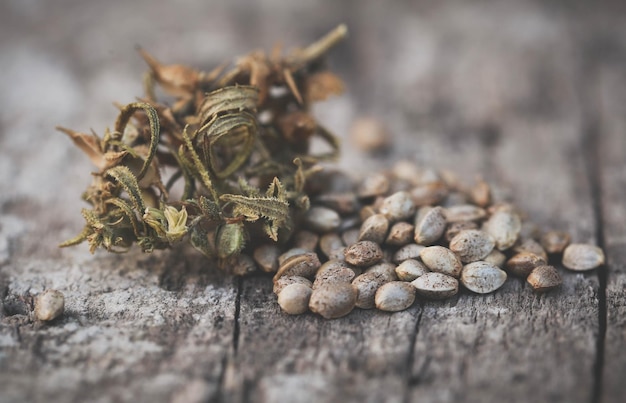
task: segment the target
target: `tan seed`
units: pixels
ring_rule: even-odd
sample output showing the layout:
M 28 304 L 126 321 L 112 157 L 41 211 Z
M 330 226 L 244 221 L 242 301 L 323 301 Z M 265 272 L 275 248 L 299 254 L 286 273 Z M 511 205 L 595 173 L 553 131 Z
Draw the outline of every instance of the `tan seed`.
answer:
M 420 253 L 420 257 L 423 263 L 432 271 L 437 272 L 457 278 L 459 277 L 463 266 L 458 256 L 451 251 L 451 250 L 441 246 L 431 246 L 423 249 Z
M 329 233 L 320 237 L 319 245 L 321 250 L 329 259 L 331 255 L 336 255 L 337 251 L 341 250 L 345 246 L 340 236 L 336 233 Z
M 283 265 L 285 261 L 294 256 L 297 256 L 302 255 L 306 253 L 310 253 L 311 251 L 307 249 L 299 248 L 292 248 L 281 254 L 278 258 L 278 263 L 279 267 Z
M 398 264 L 408 259 L 418 259 L 422 250 L 426 247 L 425 246 L 412 243 L 404 246 L 397 250 L 394 254 L 392 258 L 393 262 Z
M 458 293 L 458 281 L 454 278 L 441 273 L 430 272 L 432 273 L 426 273 L 410 283 L 416 288 L 417 293 L 424 297 L 431 299 L 444 299 L 452 296 Z
M 503 268 L 506 262 L 506 255 L 498 250 L 497 249 L 493 249 L 490 254 L 486 256 L 483 260 L 484 261 L 500 268 Z
M 553 254 L 562 253 L 569 244 L 571 239 L 570 235 L 566 232 L 560 231 L 549 231 L 544 234 L 541 238 L 541 244 L 548 253 Z
M 312 288 L 312 282 L 308 279 L 304 277 L 300 276 L 283 276 L 274 282 L 273 289 L 273 293 L 277 295 L 287 286 L 291 284 L 305 284 L 308 288 Z
M 404 310 L 410 307 L 415 302 L 416 289 L 412 284 L 401 281 L 394 281 L 382 285 L 376 292 L 375 297 L 375 306 L 380 310 L 390 312 L 395 312 Z
M 519 277 L 526 278 L 534 268 L 541 265 L 545 265 L 547 263 L 542 257 L 532 253 L 528 252 L 521 252 L 516 254 L 507 261 L 505 267 L 507 271 L 514 275 Z
M 409 219 L 415 212 L 416 207 L 409 193 L 405 191 L 399 191 L 385 198 L 379 210 L 381 214 L 383 214 L 392 222 Z
M 301 230 L 296 233 L 293 238 L 294 240 L 294 248 L 298 248 L 310 251 L 315 251 L 317 247 L 319 239 L 319 235 L 310 231 L 305 230 Z
M 340 282 L 336 283 L 328 283 L 320 287 L 313 291 L 309 301 L 309 309 L 313 312 L 318 314 L 327 319 L 332 319 L 344 316 L 351 312 L 355 305 L 357 297 L 357 290 L 349 283 Z
M 357 193 L 358 197 L 363 198 L 368 198 L 372 197 L 385 195 L 389 189 L 389 180 L 386 175 L 381 173 L 377 173 L 368 176 L 361 182 L 357 189 Z
M 59 317 L 63 314 L 65 304 L 64 295 L 59 290 L 48 289 L 37 295 L 34 300 L 34 315 L 36 319 L 43 321 L 51 321 Z
M 388 277 L 383 273 L 377 272 L 367 272 L 358 276 L 353 280 L 352 284 L 357 291 L 356 307 L 363 309 L 372 309 L 375 305 L 375 294 L 379 287 L 388 282 L 393 280 Z
M 329 208 L 337 212 L 342 215 L 348 215 L 357 212 L 359 208 L 359 203 L 354 192 L 344 192 L 342 193 L 327 193 L 316 197 L 314 201 L 315 203 Z
M 543 265 L 535 268 L 530 274 L 527 279 L 527 281 L 533 288 L 537 292 L 546 292 L 557 287 L 562 284 L 562 279 L 556 268 L 552 266 L 548 265 Z
M 359 219 L 363 222 L 373 215 L 377 214 L 377 210 L 374 206 L 370 205 L 369 205 L 362 207 L 359 212 Z
M 360 241 L 348 247 L 347 247 L 344 253 L 346 262 L 359 267 L 365 267 L 370 266 L 382 260 L 383 256 L 383 252 L 380 246 L 376 243 L 369 241 Z
M 391 246 L 402 246 L 407 244 L 413 241 L 414 233 L 414 226 L 404 221 L 400 221 L 392 225 L 389 231 L 389 233 L 384 243 Z
M 231 269 L 231 273 L 236 276 L 242 276 L 253 273 L 257 270 L 256 264 L 253 258 L 247 255 L 243 254 L 238 254 L 235 258 L 232 264 Z
M 518 238 L 521 230 L 521 221 L 519 215 L 516 213 L 507 209 L 501 209 L 494 212 L 492 216 L 487 220 L 484 226 L 484 230 L 494 237 L 497 249 L 501 251 L 507 250 L 514 245 Z
M 286 260 L 284 262 L 279 268 L 274 278 L 274 282 L 282 276 L 301 276 L 307 278 L 312 278 L 320 267 L 321 265 L 319 258 L 315 252 L 306 252 L 304 254 L 293 256 Z
M 448 243 L 459 233 L 464 230 L 474 229 L 478 229 L 477 223 L 473 221 L 461 221 L 448 224 L 444 237 Z
M 366 269 L 364 273 L 378 273 L 382 275 L 387 281 L 396 281 L 397 279 L 396 271 L 395 270 L 397 266 L 393 263 L 383 262 L 384 263 L 379 263 L 372 266 Z
M 320 267 L 316 274 L 312 289 L 315 289 L 324 284 L 331 282 L 346 282 L 350 283 L 356 276 L 354 271 L 347 263 L 337 260 L 329 260 Z
M 285 313 L 292 315 L 298 315 L 304 313 L 308 310 L 309 301 L 312 294 L 312 289 L 303 284 L 294 283 L 285 287 L 278 295 L 278 304 Z
M 275 273 L 278 268 L 278 257 L 280 254 L 280 249 L 274 244 L 267 244 L 259 246 L 255 249 L 253 253 L 253 257 L 255 261 L 261 269 L 263 271 L 269 273 Z
M 356 228 L 355 228 L 344 231 L 342 234 L 342 238 L 344 245 L 350 245 L 354 244 L 359 241 L 358 240 L 360 230 Z
M 426 266 L 421 262 L 417 260 L 413 259 L 407 259 L 397 266 L 395 269 L 396 274 L 399 280 L 404 281 L 412 281 L 421 276 L 429 272 Z
M 505 282 L 507 278 L 507 274 L 496 266 L 483 261 L 475 261 L 464 266 L 461 276 L 461 282 L 468 290 L 481 294 L 491 293 L 501 287 Z
M 382 214 L 374 214 L 366 219 L 361 226 L 358 240 L 361 241 L 366 240 L 381 244 L 383 243 L 387 235 L 387 232 L 389 228 L 389 220 Z
M 565 248 L 562 261 L 564 266 L 570 270 L 579 271 L 585 271 L 594 269 L 605 263 L 605 256 L 603 251 L 596 246 L 588 244 L 571 244 Z
M 317 207 L 311 207 L 305 214 L 304 221 L 306 226 L 311 230 L 318 233 L 324 233 L 334 231 L 339 227 L 341 220 L 339 214 L 335 211 L 326 207 L 315 206 Z
M 546 252 L 542 246 L 538 242 L 531 238 L 528 238 L 513 247 L 513 251 L 516 253 L 523 252 L 528 252 L 533 253 L 543 258 L 547 263 L 548 257 Z
M 433 208 L 428 208 L 423 214 L 422 212 L 426 207 L 420 208 L 420 214 L 418 214 L 418 219 L 415 225 L 415 235 L 414 239 L 417 244 L 426 245 L 432 245 L 442 236 L 446 226 L 446 219 L 444 215 L 444 211 L 442 207 L 438 206 Z
M 487 256 L 493 249 L 495 245 L 495 241 L 492 236 L 485 232 L 480 230 L 464 230 L 452 239 L 449 247 L 453 252 L 457 254 L 462 262 L 467 263 L 481 260 Z
M 488 206 L 491 200 L 491 190 L 489 185 L 483 180 L 479 179 L 475 185 L 470 189 L 470 198 L 473 203 L 481 207 L 485 207 Z
M 440 181 L 418 185 L 412 188 L 409 192 L 413 201 L 416 206 L 434 205 L 440 203 L 448 194 L 449 190 L 446 184 L 441 181 Z
M 480 220 L 486 217 L 487 213 L 483 208 L 470 204 L 460 204 L 462 205 L 457 205 L 446 208 L 444 213 L 446 217 L 447 222 L 450 223 L 470 221 L 475 221 Z

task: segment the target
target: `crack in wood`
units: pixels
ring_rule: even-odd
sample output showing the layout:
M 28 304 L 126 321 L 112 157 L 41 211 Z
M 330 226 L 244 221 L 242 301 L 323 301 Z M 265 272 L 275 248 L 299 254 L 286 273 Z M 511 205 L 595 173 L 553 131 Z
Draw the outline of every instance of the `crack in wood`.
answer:
M 416 377 L 412 375 L 412 367 L 414 359 L 415 346 L 419 332 L 420 325 L 424 310 L 424 302 L 420 300 L 420 311 L 417 319 L 415 325 L 414 330 L 411 336 L 409 352 L 407 359 L 406 370 L 405 389 L 405 393 L 403 401 L 407 403 L 411 401 L 410 391 L 412 386 L 416 386 L 419 382 L 419 377 L 421 373 Z
M 243 290 L 243 278 L 239 277 L 237 280 L 237 294 L 235 304 L 234 328 L 233 331 L 233 340 L 232 344 L 235 358 L 237 356 L 239 344 L 240 330 L 240 321 L 241 301 L 241 297 Z

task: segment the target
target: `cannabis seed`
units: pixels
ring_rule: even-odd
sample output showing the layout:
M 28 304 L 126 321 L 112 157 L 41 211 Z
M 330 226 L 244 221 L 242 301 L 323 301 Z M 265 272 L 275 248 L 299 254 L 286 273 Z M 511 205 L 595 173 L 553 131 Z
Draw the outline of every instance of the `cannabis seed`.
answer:
M 414 226 L 404 221 L 400 221 L 392 225 L 389 231 L 389 233 L 384 243 L 391 246 L 402 246 L 407 244 L 413 241 L 414 233 Z
M 376 272 L 367 272 L 358 276 L 353 280 L 352 284 L 357 291 L 356 307 L 363 309 L 372 309 L 375 305 L 375 294 L 379 287 L 388 282 L 393 280 L 388 278 L 384 273 Z
M 384 262 L 383 263 L 379 263 L 369 267 L 365 271 L 365 273 L 376 273 L 382 275 L 386 281 L 395 281 L 398 279 L 396 273 L 395 268 L 396 270 L 396 265 L 392 263 Z
M 325 207 L 315 206 L 317 207 L 311 207 L 305 214 L 304 221 L 308 228 L 318 233 L 324 233 L 336 230 L 339 226 L 341 220 L 339 214 L 335 211 Z
M 273 289 L 273 293 L 277 295 L 287 286 L 291 284 L 301 284 L 305 285 L 309 288 L 312 288 L 313 284 L 310 280 L 304 277 L 300 276 L 283 276 L 274 282 Z
M 483 261 L 477 261 L 468 264 L 463 268 L 460 279 L 462 284 L 471 291 L 481 294 L 489 293 L 495 291 L 503 285 L 507 278 L 507 274 L 496 266 Z
M 539 256 L 533 253 L 527 252 L 521 252 L 516 254 L 507 261 L 505 267 L 507 271 L 516 276 L 526 278 L 535 267 L 547 264 L 546 260 Z
M 306 253 L 310 253 L 311 251 L 307 249 L 299 248 L 292 248 L 281 254 L 278 258 L 278 263 L 279 267 L 283 265 L 285 261 L 286 261 L 292 257 L 302 255 Z
M 46 321 L 51 321 L 57 318 L 63 314 L 65 303 L 64 296 L 59 290 L 48 289 L 37 295 L 34 300 L 34 315 L 37 320 Z
M 359 267 L 365 267 L 370 266 L 380 261 L 383 257 L 383 252 L 380 246 L 376 243 L 369 241 L 360 241 L 348 247 L 347 247 L 344 253 L 346 262 Z
M 446 219 L 444 215 L 443 208 L 439 206 L 432 208 L 424 207 L 420 208 L 420 213 L 418 213 L 418 219 L 415 225 L 415 235 L 414 239 L 417 244 L 426 245 L 431 245 L 437 241 L 442 235 L 446 227 Z
M 567 232 L 559 231 L 549 231 L 544 234 L 541 238 L 541 244 L 548 253 L 553 254 L 562 253 L 569 244 L 570 242 L 570 236 Z
M 599 248 L 593 245 L 587 244 L 571 244 L 564 249 L 562 261 L 564 266 L 570 270 L 579 271 L 585 271 L 594 269 L 605 263 L 605 256 L 603 251 Z
M 463 263 L 467 263 L 481 260 L 487 256 L 493 249 L 495 245 L 495 241 L 493 237 L 484 231 L 478 230 L 464 230 L 452 239 L 448 248 L 458 255 L 460 259 Z
M 462 222 L 471 221 L 475 221 L 480 220 L 486 217 L 487 213 L 483 208 L 470 204 L 463 204 L 459 205 L 455 205 L 447 208 L 444 211 L 445 216 L 448 223 Z
M 448 194 L 449 190 L 446 184 L 442 182 L 435 182 L 418 185 L 412 188 L 409 192 L 413 201 L 416 206 L 421 206 L 434 205 L 440 203 Z
M 389 220 L 382 214 L 374 214 L 366 219 L 361 226 L 358 240 L 361 241 L 366 240 L 381 244 L 383 243 L 386 237 L 389 226 Z
M 412 243 L 404 246 L 397 250 L 394 254 L 392 258 L 392 262 L 399 264 L 404 261 L 408 259 L 418 259 L 422 250 L 426 247 L 425 246 Z
M 458 256 L 453 252 L 451 250 L 441 246 L 431 246 L 423 249 L 420 253 L 420 257 L 423 263 L 432 271 L 437 272 L 457 278 L 459 277 L 463 266 Z
M 409 283 L 401 281 L 393 281 L 382 285 L 376 292 L 375 297 L 375 306 L 380 310 L 390 312 L 395 312 L 404 310 L 410 307 L 415 301 L 416 288 Z
M 395 269 L 396 274 L 399 279 L 403 281 L 412 281 L 421 276 L 429 272 L 428 268 L 424 264 L 417 260 L 413 259 L 407 259 L 397 266 Z
M 329 233 L 324 235 L 320 238 L 319 245 L 322 252 L 329 258 L 333 255 L 335 255 L 345 246 L 340 236 L 336 233 Z
M 459 233 L 464 230 L 478 229 L 477 223 L 473 221 L 461 221 L 448 224 L 444 237 L 448 243 Z
M 388 190 L 390 185 L 387 176 L 381 173 L 377 173 L 368 176 L 361 182 L 357 189 L 357 194 L 359 198 L 368 198 L 377 196 L 381 196 L 386 194 Z
M 298 283 L 294 283 L 285 287 L 278 295 L 278 304 L 285 313 L 292 315 L 298 315 L 304 313 L 308 310 L 309 303 L 312 293 L 312 289 L 303 284 Z
M 316 253 L 312 252 L 307 252 L 302 254 L 290 257 L 281 264 L 274 278 L 274 282 L 282 276 L 300 276 L 308 278 L 312 278 L 320 267 L 321 264 Z
M 263 271 L 269 273 L 275 273 L 278 268 L 278 257 L 280 254 L 280 250 L 277 245 L 273 244 L 265 244 L 255 248 L 253 253 L 253 257 L 255 261 L 261 269 Z
M 250 256 L 244 254 L 240 254 L 235 257 L 234 263 L 231 268 L 231 274 L 238 276 L 243 276 L 255 272 L 257 269 L 256 263 L 254 261 Z
M 404 191 L 400 191 L 391 195 L 384 199 L 379 210 L 381 214 L 383 214 L 392 222 L 409 219 L 415 212 L 416 207 L 409 193 Z
M 310 251 L 315 251 L 319 240 L 319 235 L 316 234 L 310 231 L 305 230 L 301 230 L 294 234 L 294 248 L 298 248 Z
M 484 261 L 500 268 L 503 268 L 505 264 L 506 260 L 506 255 L 498 250 L 497 249 L 493 249 L 483 260 Z
M 452 296 L 458 293 L 458 281 L 454 278 L 441 273 L 430 272 L 423 275 L 410 283 L 416 288 L 417 293 L 424 297 L 431 299 L 444 299 Z
M 483 180 L 479 179 L 475 185 L 469 190 L 470 198 L 473 203 L 481 207 L 485 207 L 490 204 L 491 198 L 491 190 L 489 185 Z
M 351 312 L 355 305 L 357 297 L 357 290 L 349 283 L 339 282 L 337 283 L 327 283 L 313 291 L 309 301 L 309 307 L 312 312 L 317 313 L 327 319 L 332 319 L 344 316 Z
M 539 256 L 547 262 L 548 256 L 546 252 L 542 246 L 538 242 L 531 238 L 528 238 L 513 247 L 513 252 L 517 253 L 522 252 L 529 252 Z
M 329 208 L 337 212 L 342 215 L 349 215 L 358 211 L 359 207 L 359 203 L 356 195 L 352 192 L 346 192 L 342 193 L 329 193 L 320 195 L 315 198 L 315 203 Z
M 346 282 L 350 283 L 356 276 L 355 271 L 344 262 L 337 260 L 329 260 L 320 267 L 316 273 L 312 288 L 315 289 L 324 284 L 331 282 Z
M 356 228 L 348 230 L 347 230 L 342 233 L 342 238 L 344 245 L 352 245 L 358 242 L 358 238 L 359 236 L 360 230 Z
M 492 235 L 496 242 L 496 246 L 498 250 L 503 251 L 508 249 L 516 243 L 521 229 L 521 221 L 519 215 L 512 211 L 503 208 L 494 212 L 492 216 L 485 222 L 484 229 L 487 232 Z
M 531 285 L 536 292 L 546 292 L 559 286 L 562 282 L 561 277 L 557 270 L 554 266 L 546 265 L 542 265 L 534 268 L 527 278 L 527 282 Z

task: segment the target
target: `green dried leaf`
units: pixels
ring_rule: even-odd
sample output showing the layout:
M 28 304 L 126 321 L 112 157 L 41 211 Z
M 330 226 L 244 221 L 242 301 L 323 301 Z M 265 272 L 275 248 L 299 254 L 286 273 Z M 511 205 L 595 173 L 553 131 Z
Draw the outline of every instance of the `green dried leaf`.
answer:
M 117 166 L 106 171 L 106 175 L 110 176 L 118 182 L 128 194 L 133 205 L 136 211 L 143 213 L 145 210 L 145 203 L 142 196 L 141 191 L 138 185 L 137 179 L 127 167 L 123 166 Z

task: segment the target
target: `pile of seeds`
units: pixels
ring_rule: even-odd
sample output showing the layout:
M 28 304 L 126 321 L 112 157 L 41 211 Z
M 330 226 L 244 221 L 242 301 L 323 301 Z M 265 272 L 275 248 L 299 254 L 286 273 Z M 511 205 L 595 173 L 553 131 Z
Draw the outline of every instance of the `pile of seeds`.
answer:
M 262 270 L 274 273 L 274 292 L 283 311 L 289 314 L 301 314 L 309 310 L 329 319 L 344 316 L 356 308 L 395 312 L 409 308 L 417 297 L 428 299 L 444 299 L 456 295 L 461 287 L 478 294 L 491 293 L 500 288 L 510 276 L 526 279 L 536 292 L 545 292 L 559 286 L 562 280 L 558 270 L 547 262 L 560 258 L 565 267 L 574 271 L 587 271 L 602 265 L 605 258 L 601 249 L 588 244 L 571 244 L 568 233 L 557 231 L 540 232 L 537 225 L 523 220 L 523 215 L 514 205 L 507 203 L 492 203 L 490 186 L 482 180 L 466 189 L 452 173 L 419 168 L 410 162 L 400 161 L 388 172 L 374 173 L 356 184 L 340 172 L 323 172 L 310 179 L 318 191 L 312 198 L 312 205 L 294 236 L 288 251 L 272 243 L 260 246 L 253 250 L 254 259 Z

